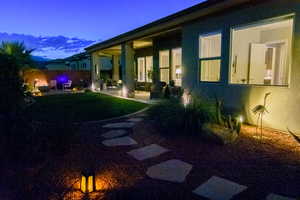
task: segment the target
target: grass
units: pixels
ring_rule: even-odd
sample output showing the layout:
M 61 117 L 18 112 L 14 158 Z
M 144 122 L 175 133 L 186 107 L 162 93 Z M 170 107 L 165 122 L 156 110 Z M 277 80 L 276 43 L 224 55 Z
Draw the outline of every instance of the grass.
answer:
M 102 120 L 120 116 L 136 112 L 146 107 L 147 104 L 137 102 L 124 99 L 117 98 L 110 96 L 101 94 L 93 93 L 85 93 L 81 94 L 72 94 L 56 95 L 48 96 L 36 97 L 37 102 L 33 105 L 27 110 L 27 114 L 35 120 L 42 121 L 50 122 L 54 122 L 61 121 L 67 118 L 71 118 L 75 122 L 82 122 L 87 121 Z

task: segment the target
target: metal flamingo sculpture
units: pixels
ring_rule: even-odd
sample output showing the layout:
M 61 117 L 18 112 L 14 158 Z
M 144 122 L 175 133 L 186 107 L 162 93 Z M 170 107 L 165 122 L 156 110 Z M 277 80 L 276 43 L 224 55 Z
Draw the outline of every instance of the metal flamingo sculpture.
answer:
M 259 124 L 260 121 L 260 125 L 261 133 L 260 138 L 262 141 L 262 135 L 263 135 L 262 131 L 263 121 L 263 116 L 265 113 L 269 113 L 267 109 L 266 108 L 267 99 L 268 97 L 271 93 L 266 93 L 264 99 L 264 104 L 262 105 L 258 105 L 253 108 L 252 111 L 255 115 L 258 114 L 257 122 L 256 133 L 257 135 L 257 131 Z

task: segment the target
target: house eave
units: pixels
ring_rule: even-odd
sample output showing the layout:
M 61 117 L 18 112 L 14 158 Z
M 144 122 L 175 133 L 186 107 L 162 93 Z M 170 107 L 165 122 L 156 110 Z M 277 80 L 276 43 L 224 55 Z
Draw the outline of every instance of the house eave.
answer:
M 214 14 L 227 9 L 247 3 L 257 1 L 255 0 L 211 0 L 199 4 L 179 12 L 164 18 L 158 20 L 143 26 L 110 39 L 91 46 L 84 49 L 89 53 L 107 48 L 118 45 L 125 42 L 149 36 L 150 35 L 166 31 L 170 29 L 180 29 L 182 25 L 188 22 L 205 16 Z

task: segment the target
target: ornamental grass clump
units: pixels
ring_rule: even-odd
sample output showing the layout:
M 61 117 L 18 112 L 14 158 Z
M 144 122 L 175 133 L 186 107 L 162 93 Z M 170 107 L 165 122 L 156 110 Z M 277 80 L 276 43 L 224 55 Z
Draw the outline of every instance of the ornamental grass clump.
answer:
M 195 135 L 201 133 L 202 125 L 209 122 L 215 122 L 215 110 L 216 112 L 215 105 L 201 98 L 193 96 L 191 101 L 188 105 L 184 105 L 179 99 L 173 99 L 165 100 L 160 103 L 153 106 L 149 109 L 149 115 L 158 125 L 164 134 L 172 134 L 172 135 L 176 134 Z

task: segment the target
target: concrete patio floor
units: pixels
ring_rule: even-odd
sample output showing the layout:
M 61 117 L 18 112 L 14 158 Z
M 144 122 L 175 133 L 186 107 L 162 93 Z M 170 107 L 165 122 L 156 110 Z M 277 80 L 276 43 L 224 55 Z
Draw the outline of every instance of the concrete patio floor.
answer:
M 105 89 L 107 90 L 102 90 L 98 92 L 100 93 L 116 97 L 120 98 L 127 99 L 131 100 L 148 104 L 154 104 L 158 102 L 160 101 L 157 99 L 150 99 L 150 92 L 144 91 L 135 91 L 135 96 L 134 98 L 130 98 L 124 97 L 122 95 L 122 90 L 120 89 Z

